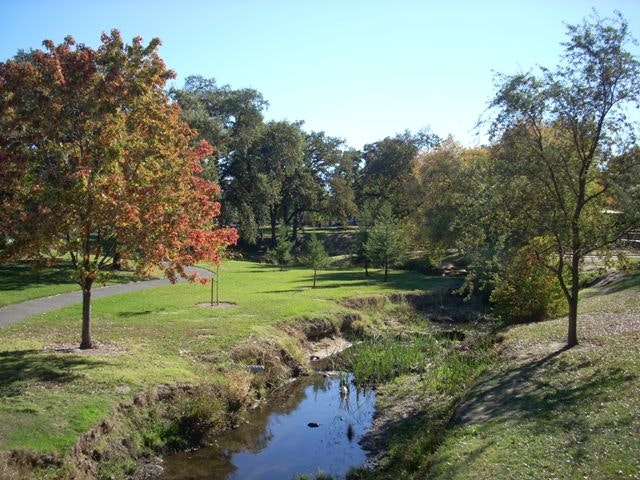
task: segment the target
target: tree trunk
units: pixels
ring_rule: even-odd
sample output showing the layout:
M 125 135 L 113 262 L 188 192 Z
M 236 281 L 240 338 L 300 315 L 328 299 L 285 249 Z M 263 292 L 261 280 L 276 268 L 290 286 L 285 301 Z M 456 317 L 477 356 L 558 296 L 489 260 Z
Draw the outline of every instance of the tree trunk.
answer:
M 92 281 L 87 279 L 84 282 L 82 290 L 83 296 L 82 328 L 82 337 L 80 347 L 80 349 L 90 349 L 95 347 L 95 346 L 91 338 L 91 293 Z
M 116 251 L 113 256 L 113 260 L 112 269 L 117 271 L 121 271 L 122 269 L 121 254 L 117 251 Z
M 220 305 L 219 300 L 219 270 L 220 266 L 218 263 L 216 266 L 216 279 L 215 277 L 216 283 L 216 303 L 218 306 Z
M 312 288 L 315 288 L 316 286 L 316 275 L 317 271 L 318 270 L 314 269 L 313 281 L 313 285 Z
M 368 263 L 366 260 L 364 265 L 365 273 L 365 277 L 369 277 L 368 267 Z
M 385 262 L 384 265 L 384 282 L 386 282 L 388 277 L 388 262 Z
M 297 241 L 297 237 L 299 224 L 298 220 L 297 215 L 294 215 L 293 222 L 293 230 L 292 235 L 294 243 Z
M 571 267 L 571 291 L 570 298 L 568 298 L 569 310 L 568 323 L 567 346 L 570 348 L 578 344 L 577 331 L 578 298 L 579 292 L 579 262 L 580 258 L 579 255 L 574 252 Z
M 211 284 L 210 301 L 210 306 L 213 307 L 214 299 L 214 285 L 213 276 L 212 274 L 211 280 Z
M 276 223 L 277 217 L 275 213 L 275 210 L 271 208 L 270 215 L 271 237 L 271 244 L 274 249 L 277 245 L 276 230 Z

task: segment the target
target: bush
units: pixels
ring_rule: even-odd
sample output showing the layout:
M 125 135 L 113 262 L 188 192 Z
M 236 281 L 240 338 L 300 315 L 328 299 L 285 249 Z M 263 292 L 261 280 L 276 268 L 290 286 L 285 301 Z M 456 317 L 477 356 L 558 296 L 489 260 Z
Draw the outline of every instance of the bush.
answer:
M 494 314 L 503 321 L 509 323 L 522 323 L 539 321 L 563 314 L 566 307 L 564 296 L 556 276 L 545 266 L 536 252 L 535 245 L 527 245 L 516 252 L 507 263 L 493 277 L 493 289 L 490 296 Z

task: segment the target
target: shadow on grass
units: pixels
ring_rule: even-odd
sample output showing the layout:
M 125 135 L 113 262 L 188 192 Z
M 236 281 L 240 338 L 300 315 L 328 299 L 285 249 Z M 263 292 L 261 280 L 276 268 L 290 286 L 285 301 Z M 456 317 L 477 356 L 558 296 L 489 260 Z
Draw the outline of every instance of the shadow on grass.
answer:
M 52 354 L 38 350 L 19 350 L 19 351 L 0 352 L 0 377 L 2 381 L 0 385 L 0 397 L 9 397 L 19 395 L 26 385 L 32 383 L 46 383 L 59 384 L 73 382 L 79 375 L 78 370 L 82 369 L 97 368 L 105 363 L 81 356 L 67 354 L 63 355 Z
M 640 269 L 636 268 L 636 270 L 627 273 L 623 275 L 618 279 L 609 284 L 586 291 L 583 295 L 587 298 L 621 292 L 628 289 L 640 287 Z
M 605 395 L 613 388 L 629 381 L 621 368 L 598 368 L 580 381 L 572 385 L 563 385 L 560 389 L 545 379 L 561 376 L 574 376 L 582 369 L 593 366 L 589 360 L 574 362 L 570 359 L 564 359 L 560 356 L 568 348 L 564 347 L 541 359 L 498 372 L 484 379 L 471 390 L 464 405 L 458 412 L 455 420 L 456 424 L 471 424 L 489 420 L 523 420 L 539 418 L 548 421 L 562 422 L 557 413 L 587 400 L 593 402 Z
M 71 277 L 72 268 L 70 263 L 66 261 L 60 261 L 59 265 L 51 266 L 38 266 L 30 262 L 22 261 L 3 265 L 0 265 L 0 291 L 18 291 L 37 286 L 66 284 L 73 285 L 75 284 Z M 129 283 L 133 279 L 124 271 L 122 272 L 115 272 L 108 278 L 108 282 L 112 284 Z M 103 286 L 99 284 L 96 286 Z
M 378 271 L 371 271 L 368 277 L 362 272 L 344 271 L 337 270 L 333 271 L 323 271 L 318 273 L 319 288 L 325 286 L 320 282 L 333 282 L 341 286 L 346 286 L 381 285 L 392 289 L 405 290 L 428 290 L 436 287 L 441 288 L 445 286 L 457 287 L 461 284 L 462 280 L 458 278 L 435 276 L 429 276 L 412 272 L 400 270 L 390 271 L 386 282 L 383 281 L 383 273 Z
M 149 315 L 154 313 L 157 314 L 161 312 L 164 312 L 168 309 L 164 308 L 159 308 L 161 309 L 156 309 L 152 310 L 148 309 L 139 311 L 127 311 L 119 312 L 117 316 L 124 318 L 132 318 L 140 316 Z
M 383 274 L 373 271 L 368 278 L 361 272 L 333 270 L 318 272 L 316 285 L 315 289 L 312 288 L 312 274 L 306 279 L 297 279 L 291 283 L 297 285 L 294 288 L 264 291 L 260 293 L 295 293 L 312 289 L 320 292 L 324 289 L 349 288 L 377 286 L 385 287 L 390 289 L 411 291 L 418 290 L 423 290 L 427 291 L 435 288 L 452 287 L 460 286 L 461 280 L 453 278 L 445 278 L 437 276 L 427 276 L 410 272 L 401 271 L 390 273 L 387 282 L 383 282 Z
M 28 262 L 17 262 L 12 264 L 0 265 L 0 290 L 9 291 L 22 290 L 37 285 L 73 284 L 69 272 L 68 265 L 63 264 L 51 267 L 46 267 L 39 269 L 34 268 L 32 264 Z
M 597 440 L 599 430 L 610 429 L 609 420 L 604 418 L 596 425 L 593 420 L 578 413 L 588 405 L 603 405 L 624 384 L 631 380 L 630 375 L 619 367 L 597 367 L 587 359 L 565 358 L 561 355 L 567 350 L 566 346 L 541 359 L 503 370 L 485 378 L 473 388 L 449 425 L 453 430 L 460 427 L 478 425 L 480 429 L 488 421 L 492 425 L 519 424 L 534 434 L 542 436 L 560 432 L 562 436 L 572 431 L 573 437 L 581 439 L 572 448 L 575 460 L 587 454 L 590 442 Z M 482 436 L 480 444 L 452 464 L 434 466 L 436 472 L 441 466 L 450 475 L 464 472 L 475 458 L 495 442 L 495 436 L 489 433 Z M 580 373 L 584 368 L 592 368 L 594 371 Z M 575 379 L 565 383 L 561 379 L 568 377 Z M 485 431 L 492 432 L 493 427 L 487 426 Z

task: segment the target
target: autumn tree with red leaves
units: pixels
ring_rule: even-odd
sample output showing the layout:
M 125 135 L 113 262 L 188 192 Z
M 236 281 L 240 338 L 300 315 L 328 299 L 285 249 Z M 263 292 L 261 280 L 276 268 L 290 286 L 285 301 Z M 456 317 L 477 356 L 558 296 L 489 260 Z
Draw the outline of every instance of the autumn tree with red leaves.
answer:
M 91 288 L 113 264 L 116 248 L 119 259 L 143 274 L 159 267 L 172 282 L 180 276 L 194 280 L 195 276 L 186 274 L 185 267 L 203 259 L 218 263 L 217 251 L 238 241 L 235 229 L 216 229 L 215 221 L 220 212 L 218 187 L 199 176 L 203 159 L 212 153 L 212 147 L 204 141 L 194 146 L 195 133 L 180 118 L 180 108 L 167 98 L 164 88 L 167 80 L 175 77 L 158 55 L 159 39 L 154 39 L 146 47 L 139 36 L 126 45 L 116 29 L 103 35 L 100 47 L 95 50 L 66 37 L 62 44 L 56 45 L 50 40 L 43 42 L 45 49 L 21 53 L 0 65 L 0 237 L 6 239 L 7 246 L 2 253 L 3 260 L 20 259 L 43 260 L 65 254 L 70 257 L 74 276 L 83 293 L 82 348 L 94 348 L 91 333 Z

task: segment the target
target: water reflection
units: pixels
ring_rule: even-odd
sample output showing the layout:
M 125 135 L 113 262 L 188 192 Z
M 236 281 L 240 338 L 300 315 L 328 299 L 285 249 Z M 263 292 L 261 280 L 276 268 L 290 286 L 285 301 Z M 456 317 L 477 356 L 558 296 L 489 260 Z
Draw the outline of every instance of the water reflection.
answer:
M 349 468 L 362 464 L 367 456 L 358 442 L 372 422 L 376 394 L 372 391 L 360 393 L 352 385 L 346 395 L 341 392 L 340 378 L 334 376 L 326 377 L 316 375 L 298 381 L 277 393 L 267 404 L 250 413 L 247 418 L 249 422 L 217 439 L 216 445 L 193 452 L 173 455 L 165 458 L 165 480 L 173 479 L 196 480 L 204 479 L 235 480 L 276 480 L 289 479 L 298 473 L 314 473 L 319 469 L 336 477 L 344 477 Z M 314 429 L 308 424 L 318 424 Z

